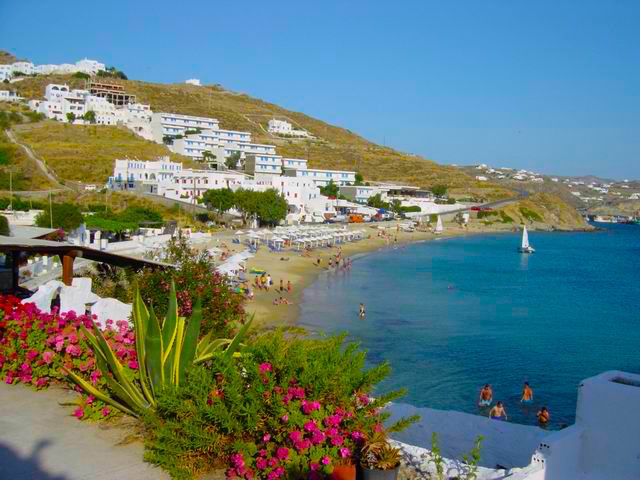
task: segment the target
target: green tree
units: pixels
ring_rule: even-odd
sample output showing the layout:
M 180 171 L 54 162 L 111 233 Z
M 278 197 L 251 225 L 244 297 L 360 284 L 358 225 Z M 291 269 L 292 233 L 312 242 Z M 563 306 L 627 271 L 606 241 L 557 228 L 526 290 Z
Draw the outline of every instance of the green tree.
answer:
M 82 72 L 76 72 L 71 76 L 74 78 L 82 79 L 86 80 L 90 78 L 90 75 L 86 73 Z
M 394 199 L 391 203 L 390 207 L 393 212 L 398 214 L 402 213 L 402 208 L 401 201 L 397 199 Z
M 241 156 L 240 152 L 233 152 L 232 154 L 228 156 L 225 160 L 225 165 L 226 165 L 228 169 L 232 170 L 236 169 L 241 157 Z
M 258 216 L 261 222 L 271 225 L 275 225 L 285 218 L 288 212 L 288 205 L 284 197 L 275 189 L 269 189 L 264 192 L 258 192 Z
M 96 115 L 94 111 L 92 110 L 90 110 L 86 112 L 83 117 L 84 120 L 90 122 L 88 123 L 95 124 L 96 122 Z
M 0 235 L 5 236 L 9 236 L 10 234 L 10 229 L 8 221 L 6 217 L 4 216 L 0 216 Z
M 328 184 L 324 187 L 320 187 L 320 191 L 322 195 L 329 197 L 337 198 L 338 196 L 339 191 L 338 186 L 332 181 L 334 180 L 330 180 Z
M 432 187 L 432 193 L 437 197 L 443 197 L 447 195 L 448 188 L 447 186 L 442 184 L 439 184 Z
M 70 232 L 80 226 L 84 220 L 83 216 L 79 209 L 76 205 L 69 203 L 56 203 L 51 206 L 51 213 L 48 208 L 38 215 L 35 220 L 36 226 L 48 228 L 52 225 L 53 227 L 62 229 L 66 232 Z
M 364 183 L 364 179 L 363 175 L 359 172 L 357 172 L 355 176 L 355 184 L 356 186 L 363 185 Z
M 66 117 L 69 122 L 69 123 L 73 123 L 76 119 L 76 115 L 72 112 L 70 112 L 66 114 Z
M 209 165 L 215 161 L 217 157 L 210 151 L 206 150 L 202 152 L 202 160 Z
M 235 200 L 234 192 L 228 188 L 221 189 L 212 189 L 205 192 L 202 198 L 202 202 L 206 205 L 208 209 L 216 211 L 218 215 L 221 215 L 233 207 Z
M 375 195 L 370 197 L 369 197 L 367 201 L 367 205 L 373 208 L 382 209 L 389 209 L 389 203 L 385 202 L 381 199 L 381 194 L 379 193 Z
M 259 200 L 256 192 L 239 188 L 234 195 L 234 205 L 240 212 L 242 214 L 244 223 L 246 224 L 249 218 L 258 215 L 259 207 Z

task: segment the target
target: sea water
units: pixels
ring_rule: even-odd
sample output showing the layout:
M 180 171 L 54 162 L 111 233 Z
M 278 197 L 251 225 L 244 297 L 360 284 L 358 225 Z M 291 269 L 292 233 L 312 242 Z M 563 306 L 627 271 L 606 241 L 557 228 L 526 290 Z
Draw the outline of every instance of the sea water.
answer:
M 600 225 L 605 231 L 594 233 L 530 233 L 530 242 L 536 249 L 535 255 L 518 254 L 519 234 L 480 235 L 418 243 L 380 251 L 355 259 L 352 270 L 328 273 L 303 292 L 301 323 L 312 331 L 345 332 L 367 350 L 370 364 L 389 360 L 393 374 L 379 386 L 379 392 L 405 387 L 409 394 L 401 401 L 415 405 L 488 415 L 488 410 L 476 406 L 480 388 L 486 383 L 493 385 L 494 401 L 503 400 L 510 421 L 534 425 L 538 407 L 548 406 L 554 428 L 573 423 L 580 380 L 612 368 L 640 373 L 640 225 Z M 534 404 L 524 408 L 520 402 L 523 381 L 528 381 L 534 392 Z M 366 319 L 358 318 L 359 302 L 366 304 Z

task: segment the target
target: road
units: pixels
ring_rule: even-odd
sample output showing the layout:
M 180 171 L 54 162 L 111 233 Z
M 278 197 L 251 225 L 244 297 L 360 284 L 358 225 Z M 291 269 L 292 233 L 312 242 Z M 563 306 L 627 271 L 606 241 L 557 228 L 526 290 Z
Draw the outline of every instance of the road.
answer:
M 485 209 L 497 209 L 510 204 L 516 203 L 528 197 L 528 192 L 522 191 L 517 197 L 481 204 L 476 204 L 467 206 L 467 207 L 441 212 L 443 214 L 455 214 L 470 211 L 472 208 L 477 207 Z
M 62 184 L 49 170 L 44 162 L 39 158 L 35 154 L 29 146 L 19 142 L 12 131 L 6 128 L 5 133 L 11 142 L 21 147 L 25 152 L 30 159 L 35 162 L 38 167 L 49 180 L 52 184 L 60 188 L 60 189 L 69 191 L 73 189 L 67 186 Z

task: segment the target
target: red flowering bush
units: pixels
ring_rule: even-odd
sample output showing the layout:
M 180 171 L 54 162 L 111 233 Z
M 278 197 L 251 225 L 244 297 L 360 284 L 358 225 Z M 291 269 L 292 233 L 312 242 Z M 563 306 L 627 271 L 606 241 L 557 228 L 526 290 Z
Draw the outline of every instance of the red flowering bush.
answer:
M 257 478 L 270 480 L 280 478 L 325 478 L 337 464 L 353 464 L 357 462 L 362 442 L 382 427 L 386 415 L 380 412 L 380 406 L 403 393 L 394 391 L 371 402 L 366 394 L 389 372 L 387 364 L 368 370 L 364 368 L 365 355 L 354 345 L 343 346 L 343 337 L 320 340 L 293 337 L 271 332 L 260 336 L 248 345 L 241 357 L 229 359 L 215 357 L 208 366 L 195 367 L 189 372 L 188 381 L 176 389 L 164 392 L 159 396 L 156 414 L 146 419 L 149 433 L 146 458 L 162 466 L 177 478 L 187 478 L 215 467 L 224 467 L 229 478 Z
M 209 254 L 205 251 L 199 252 L 191 248 L 184 238 L 180 237 L 171 241 L 167 248 L 165 261 L 177 265 L 177 269 L 146 269 L 137 277 L 141 295 L 146 304 L 152 305 L 159 315 L 163 315 L 168 306 L 167 301 L 172 279 L 174 281 L 178 294 L 179 314 L 189 318 L 194 303 L 199 296 L 202 300 L 203 313 L 202 330 L 203 335 L 212 330 L 214 336 L 231 337 L 236 322 L 244 322 L 243 296 L 235 292 L 228 281 L 227 277 L 215 272 L 215 266 Z
M 86 315 L 78 316 L 73 312 L 60 314 L 55 310 L 50 314 L 39 311 L 34 304 L 21 304 L 19 299 L 11 296 L 0 296 L 0 371 L 0 377 L 8 384 L 24 383 L 39 389 L 47 387 L 51 382 L 66 382 L 64 367 L 80 375 L 95 385 L 104 386 L 105 382 L 95 364 L 93 353 L 80 329 L 81 325 L 92 329 L 92 318 Z M 113 321 L 108 319 L 105 337 L 131 375 L 135 375 L 137 368 L 134 333 L 126 320 Z M 84 396 L 74 414 L 79 418 L 93 417 L 98 418 L 109 416 L 112 412 L 107 406 L 91 397 Z

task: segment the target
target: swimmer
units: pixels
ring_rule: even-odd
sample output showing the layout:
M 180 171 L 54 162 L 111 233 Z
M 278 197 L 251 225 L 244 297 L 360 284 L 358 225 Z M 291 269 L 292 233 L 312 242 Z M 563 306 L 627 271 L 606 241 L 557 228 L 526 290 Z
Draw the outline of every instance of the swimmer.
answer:
M 490 419 L 501 420 L 508 420 L 507 415 L 502 402 L 498 401 L 496 405 L 491 410 L 489 414 Z
M 526 404 L 531 404 L 533 401 L 533 392 L 528 383 L 529 382 L 524 382 L 524 386 L 522 392 L 521 403 Z
M 536 416 L 541 426 L 546 426 L 548 423 L 550 419 L 550 414 L 547 408 L 548 407 L 543 406 L 537 413 Z
M 492 390 L 490 384 L 485 384 L 483 388 L 481 389 L 479 399 L 478 405 L 482 407 L 486 407 L 491 405 L 492 401 Z
M 359 317 L 361 318 L 365 318 L 366 314 L 366 309 L 364 303 L 360 303 L 359 310 Z

